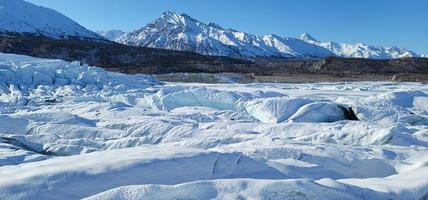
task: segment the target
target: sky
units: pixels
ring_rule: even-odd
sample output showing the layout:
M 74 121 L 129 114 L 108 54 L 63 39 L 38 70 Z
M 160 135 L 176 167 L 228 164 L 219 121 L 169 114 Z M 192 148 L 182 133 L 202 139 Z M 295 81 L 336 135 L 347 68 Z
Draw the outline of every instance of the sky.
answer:
M 310 34 L 315 38 L 322 41 L 331 41 L 351 43 L 363 42 L 370 45 L 395 46 L 406 48 L 416 52 L 428 55 L 428 0 L 281 0 L 25 0 L 32 3 L 54 9 L 64 14 L 91 30 L 106 30 L 117 29 L 125 31 L 129 31 L 137 29 L 160 16 L 162 12 L 168 10 L 187 14 L 196 19 L 203 22 L 214 22 L 224 27 L 259 35 L 274 33 L 281 36 L 296 36 L 305 32 Z

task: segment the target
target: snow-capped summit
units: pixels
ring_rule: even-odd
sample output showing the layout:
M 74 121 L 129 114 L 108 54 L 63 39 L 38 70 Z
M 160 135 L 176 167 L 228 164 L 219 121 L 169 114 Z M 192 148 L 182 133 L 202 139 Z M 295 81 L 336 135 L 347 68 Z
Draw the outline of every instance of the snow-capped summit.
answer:
M 0 33 L 27 34 L 43 36 L 55 38 L 66 38 L 73 37 L 82 39 L 101 40 L 105 40 L 105 39 L 92 31 L 88 30 L 69 18 L 54 10 L 45 7 L 37 6 L 22 0 L 0 0 Z
M 219 29 L 223 29 L 221 26 L 215 23 L 210 22 L 209 24 L 208 22 L 208 26 Z
M 421 57 L 423 56 L 403 48 L 393 47 L 384 47 L 378 46 L 378 47 L 365 44 L 362 42 L 356 44 L 352 44 L 329 42 L 321 42 L 315 39 L 307 33 L 303 33 L 298 37 L 302 40 L 309 43 L 314 44 L 327 49 L 332 52 L 336 55 L 342 57 L 360 58 L 383 59 L 390 59 L 410 57 Z
M 127 33 L 116 39 L 109 39 L 123 44 L 148 47 L 179 50 L 191 51 L 206 55 L 212 55 L 242 57 L 301 57 L 305 58 L 310 57 L 320 58 L 332 56 L 363 58 L 385 59 L 409 57 L 420 57 L 422 56 L 407 50 L 394 47 L 389 48 L 383 47 L 373 47 L 362 43 L 356 44 L 340 44 L 333 42 L 324 43 L 316 39 L 306 32 L 296 38 L 290 37 L 282 37 L 272 34 L 262 36 L 258 36 L 228 28 L 224 28 L 218 24 L 212 23 L 206 24 L 195 19 L 186 14 L 181 14 L 170 11 L 165 11 L 161 16 L 140 29 Z
M 185 25 L 190 21 L 196 21 L 196 20 L 192 18 L 188 15 L 183 13 L 184 14 L 180 14 L 175 12 L 169 11 L 164 11 L 159 19 L 159 20 L 163 20 L 166 21 L 171 24 L 180 25 Z
M 192 51 L 206 55 L 213 55 L 243 57 L 323 57 L 335 55 L 323 48 L 313 44 L 307 43 L 299 39 L 283 38 L 276 36 L 268 36 L 262 37 L 230 29 L 222 28 L 220 25 L 213 23 L 206 24 L 195 19 L 186 14 L 180 14 L 170 11 L 166 11 L 157 19 L 140 29 L 126 34 L 114 41 L 129 45 L 178 50 Z
M 299 39 L 309 42 L 320 42 L 317 40 L 309 34 L 307 33 L 302 33 L 299 37 Z
M 326 49 L 306 42 L 298 38 L 284 37 L 276 36 L 278 35 L 268 34 L 270 35 L 263 36 L 263 40 L 267 46 L 272 47 L 272 51 L 278 51 L 278 53 L 287 53 L 287 54 L 299 57 L 320 57 L 335 56 L 330 51 Z
M 119 38 L 125 34 L 126 33 L 120 30 L 111 30 L 109 31 L 97 31 L 96 33 L 111 41 L 113 41 Z

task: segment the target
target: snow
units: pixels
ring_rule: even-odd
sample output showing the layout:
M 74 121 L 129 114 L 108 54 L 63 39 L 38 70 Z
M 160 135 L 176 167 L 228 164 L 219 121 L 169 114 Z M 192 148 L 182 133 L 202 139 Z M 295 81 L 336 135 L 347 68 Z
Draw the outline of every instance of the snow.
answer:
M 284 38 L 272 35 L 262 37 L 229 29 L 225 29 L 220 26 L 211 24 L 206 24 L 198 21 L 185 14 L 180 14 L 168 11 L 163 13 L 160 17 L 142 28 L 125 34 L 114 41 L 128 45 L 180 50 L 192 51 L 207 55 L 238 56 L 250 57 L 261 56 L 267 56 L 288 57 L 292 56 L 305 57 L 324 57 L 333 55 L 330 51 L 321 47 L 293 38 Z
M 391 82 L 336 82 L 291 84 L 263 83 L 242 84 L 162 83 L 147 75 L 123 75 L 76 62 L 42 59 L 10 54 L 0 54 L 0 178 L 0 199 L 178 199 L 327 199 L 424 199 L 428 193 L 427 169 L 428 153 L 428 85 L 423 83 Z M 347 120 L 343 109 L 351 107 L 359 120 Z
M 77 38 L 105 42 L 109 40 L 128 45 L 178 50 L 191 51 L 206 55 L 242 57 L 280 57 L 321 58 L 333 56 L 360 58 L 386 59 L 424 56 L 403 48 L 393 47 L 378 47 L 362 44 L 340 44 L 332 42 L 321 42 L 306 33 L 297 38 L 291 37 L 283 37 L 272 34 L 260 36 L 225 28 L 213 23 L 206 24 L 190 17 L 190 16 L 169 11 L 164 12 L 160 17 L 140 29 L 126 33 L 120 30 L 100 31 L 94 32 L 87 29 L 71 19 L 56 11 L 45 7 L 37 6 L 23 0 L 0 0 L 0 34 L 13 35 L 18 34 L 44 36 L 58 39 Z
M 87 198 L 88 200 L 111 199 L 127 199 L 131 200 L 138 199 L 225 199 L 358 199 L 356 195 L 340 193 L 341 192 L 323 186 L 313 182 L 304 180 L 288 181 L 257 180 L 243 179 L 237 179 L 235 180 L 226 180 L 202 181 L 194 182 L 171 186 L 167 185 L 126 186 L 109 191 Z
M 285 58 L 294 57 L 299 57 L 322 58 L 332 56 L 359 58 L 386 59 L 410 57 L 422 57 L 422 56 L 406 49 L 394 47 L 376 47 L 363 44 L 340 44 L 332 42 L 320 42 L 310 35 L 305 33 L 296 38 L 292 37 L 284 37 L 271 34 L 259 36 L 223 27 L 213 23 L 204 23 L 192 18 L 186 14 L 181 14 L 169 11 L 165 11 L 161 16 L 140 29 L 126 33 L 114 31 L 99 32 L 109 39 L 116 42 L 129 45 L 168 49 L 191 51 L 206 55 L 228 56 L 241 57 L 281 57 Z
M 324 102 L 320 103 L 313 103 L 305 105 L 301 107 L 290 117 L 289 118 L 290 121 L 295 122 L 333 122 L 343 120 L 347 119 L 346 118 L 343 108 L 345 107 L 343 107 L 334 103 L 327 103 Z
M 383 59 L 394 59 L 412 57 L 423 57 L 423 55 L 419 54 L 413 52 L 403 48 L 393 47 L 383 47 L 379 46 L 379 47 L 367 45 L 362 43 L 353 44 L 330 42 L 321 42 L 317 40 L 313 37 L 307 33 L 303 33 L 298 38 L 304 41 L 318 46 L 327 49 L 332 52 L 337 56 L 343 57 L 358 58 Z
M 120 30 L 111 30 L 109 31 L 97 31 L 96 33 L 105 38 L 111 41 L 115 41 L 116 40 L 125 34 L 126 33 Z
M 272 98 L 260 99 L 248 102 L 246 106 L 246 110 L 250 115 L 264 123 L 277 123 L 282 122 L 288 119 L 301 107 L 306 104 L 312 103 L 313 101 L 306 99 L 289 99 L 282 97 L 277 98 Z
M 86 29 L 71 19 L 52 9 L 34 5 L 23 0 L 0 0 L 0 33 L 12 33 L 40 35 L 55 38 L 64 38 L 75 37 L 84 39 L 99 40 L 104 40 L 102 37 L 95 33 Z

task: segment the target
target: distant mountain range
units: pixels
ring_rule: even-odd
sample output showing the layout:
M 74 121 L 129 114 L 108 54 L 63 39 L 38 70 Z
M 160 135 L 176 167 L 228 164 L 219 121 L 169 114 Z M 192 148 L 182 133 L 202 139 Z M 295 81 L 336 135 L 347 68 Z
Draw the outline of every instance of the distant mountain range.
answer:
M 96 33 L 105 38 L 111 41 L 114 41 L 118 39 L 126 33 L 127 32 L 124 32 L 120 30 L 111 30 L 109 31 L 96 31 Z
M 299 37 L 284 37 L 272 34 L 262 36 L 258 36 L 228 28 L 224 28 L 214 23 L 203 23 L 187 15 L 168 11 L 164 12 L 161 16 L 140 29 L 126 33 L 118 30 L 94 32 L 85 28 L 69 18 L 54 10 L 34 5 L 22 0 L 0 0 L 0 34 L 7 35 L 14 35 L 18 34 L 42 36 L 58 39 L 66 39 L 75 38 L 83 40 L 100 41 L 112 41 L 127 45 L 196 52 L 205 55 L 238 57 L 242 58 L 251 57 L 309 58 L 322 58 L 334 56 L 341 57 L 383 59 L 388 59 L 410 57 L 423 57 L 421 55 L 405 49 L 396 47 L 376 47 L 363 44 L 341 44 L 333 42 L 321 42 L 315 39 L 308 34 L 303 34 Z
M 304 33 L 298 38 L 304 41 L 318 46 L 323 47 L 334 53 L 336 56 L 352 58 L 362 58 L 385 59 L 399 58 L 412 57 L 421 57 L 423 56 L 403 48 L 393 47 L 380 47 L 370 46 L 362 43 L 352 44 L 341 43 L 341 44 L 333 42 L 321 42 L 315 39 L 307 33 Z
M 213 55 L 243 57 L 282 57 L 286 58 L 293 57 L 311 57 L 316 58 L 332 56 L 359 58 L 388 59 L 410 57 L 421 57 L 423 56 L 403 48 L 393 47 L 380 47 L 370 46 L 362 43 L 354 44 L 341 44 L 333 42 L 321 42 L 306 33 L 297 38 L 291 37 L 282 37 L 277 35 L 271 34 L 263 36 L 258 36 L 228 28 L 224 28 L 214 23 L 203 23 L 185 14 L 180 14 L 170 11 L 166 11 L 161 16 L 140 29 L 126 33 L 120 32 L 116 30 L 111 32 L 99 32 L 100 34 L 113 41 L 128 45 L 168 49 L 192 51 L 206 55 Z

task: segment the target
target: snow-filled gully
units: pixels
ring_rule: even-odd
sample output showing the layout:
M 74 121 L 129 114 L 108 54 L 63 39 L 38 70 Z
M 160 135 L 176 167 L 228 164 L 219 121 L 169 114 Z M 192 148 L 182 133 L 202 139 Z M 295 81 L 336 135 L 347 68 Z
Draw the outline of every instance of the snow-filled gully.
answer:
M 428 85 L 420 83 L 358 82 L 346 83 L 280 84 L 211 84 L 161 83 L 146 75 L 126 75 L 104 71 L 99 68 L 57 60 L 48 60 L 0 53 L 0 199 L 173 199 L 178 196 L 187 199 L 236 198 L 253 199 L 326 199 L 424 199 L 428 193 L 428 155 Z

